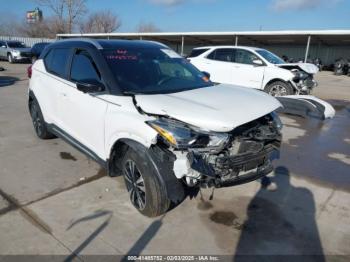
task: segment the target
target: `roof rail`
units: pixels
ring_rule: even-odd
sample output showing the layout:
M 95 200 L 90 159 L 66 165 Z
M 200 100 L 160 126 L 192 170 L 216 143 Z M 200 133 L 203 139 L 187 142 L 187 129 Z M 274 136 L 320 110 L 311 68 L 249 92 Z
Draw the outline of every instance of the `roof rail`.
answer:
M 103 48 L 98 42 L 96 39 L 88 38 L 79 38 L 71 37 L 73 38 L 68 38 L 56 41 L 59 42 L 63 42 L 76 41 L 80 41 L 92 44 L 93 45 L 98 49 L 103 49 Z

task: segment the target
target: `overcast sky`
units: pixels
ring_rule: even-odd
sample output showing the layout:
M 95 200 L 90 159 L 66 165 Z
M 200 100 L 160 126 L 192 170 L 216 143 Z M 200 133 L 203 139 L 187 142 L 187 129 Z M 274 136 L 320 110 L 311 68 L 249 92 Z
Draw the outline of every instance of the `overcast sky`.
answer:
M 350 29 L 350 0 L 87 0 L 89 10 L 93 11 L 101 9 L 107 9 L 113 11 L 119 15 L 123 24 L 119 31 L 126 32 L 135 31 L 139 22 L 151 22 L 163 31 L 221 31 L 254 30 L 313 29 Z M 24 18 L 27 10 L 34 9 L 37 5 L 35 1 L 27 0 L 11 0 L 1 5 L 0 16 Z M 44 16 L 50 15 L 49 11 L 43 8 Z

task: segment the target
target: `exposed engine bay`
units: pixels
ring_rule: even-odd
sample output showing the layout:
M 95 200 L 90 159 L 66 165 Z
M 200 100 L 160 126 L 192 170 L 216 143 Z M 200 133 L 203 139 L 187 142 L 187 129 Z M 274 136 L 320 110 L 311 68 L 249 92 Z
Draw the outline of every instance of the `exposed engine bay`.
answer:
M 297 63 L 293 64 L 286 64 L 276 65 L 282 68 L 290 70 L 294 75 L 293 79 L 292 79 L 291 83 L 294 87 L 296 90 L 296 95 L 309 95 L 311 92 L 313 88 L 317 86 L 317 82 L 314 79 L 314 74 L 318 73 L 318 68 L 314 65 L 313 64 L 301 63 Z
M 271 113 L 253 121 L 247 123 L 236 128 L 227 134 L 223 134 L 219 139 L 224 139 L 220 141 L 216 138 L 211 138 L 209 134 L 196 137 L 192 136 L 191 146 L 185 148 L 185 144 L 175 149 L 169 142 L 167 138 L 161 135 L 158 136 L 157 146 L 161 147 L 168 154 L 175 155 L 174 168 L 174 172 L 177 178 L 181 177 L 188 186 L 217 187 L 231 186 L 249 182 L 259 178 L 269 173 L 273 170 L 270 159 L 271 154 L 279 149 L 281 142 L 281 135 L 280 130 L 282 125 L 275 113 Z

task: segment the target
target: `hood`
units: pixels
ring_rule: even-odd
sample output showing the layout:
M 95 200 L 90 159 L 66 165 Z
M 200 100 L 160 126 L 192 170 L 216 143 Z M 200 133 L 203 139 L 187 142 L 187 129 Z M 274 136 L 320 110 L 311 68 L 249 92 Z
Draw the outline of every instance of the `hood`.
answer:
M 137 105 L 145 112 L 151 114 L 169 116 L 173 118 L 208 131 L 225 132 L 233 130 L 234 128 L 263 116 L 281 107 L 281 104 L 274 98 L 263 92 L 247 88 L 223 84 L 214 86 L 170 94 L 144 95 L 135 95 Z
M 31 48 L 11 48 L 11 50 L 23 52 L 30 52 L 31 50 Z
M 309 74 L 316 74 L 319 70 L 317 66 L 313 64 L 309 63 L 287 63 L 283 64 L 276 64 L 276 66 L 287 69 L 300 69 L 304 71 Z

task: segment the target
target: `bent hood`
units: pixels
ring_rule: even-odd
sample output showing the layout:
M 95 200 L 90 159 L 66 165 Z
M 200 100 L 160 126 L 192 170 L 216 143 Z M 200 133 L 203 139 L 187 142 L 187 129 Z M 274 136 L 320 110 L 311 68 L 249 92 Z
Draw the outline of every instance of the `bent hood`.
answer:
M 168 116 L 209 131 L 226 132 L 233 130 L 234 128 L 263 116 L 277 109 L 282 106 L 276 99 L 260 91 L 231 85 L 222 84 L 214 86 L 170 94 L 146 95 L 135 95 L 137 105 L 146 113 L 160 115 Z
M 313 64 L 309 63 L 287 63 L 283 64 L 276 64 L 276 66 L 287 69 L 291 69 L 298 68 L 306 72 L 307 73 L 312 74 L 316 74 L 319 70 L 317 66 Z

